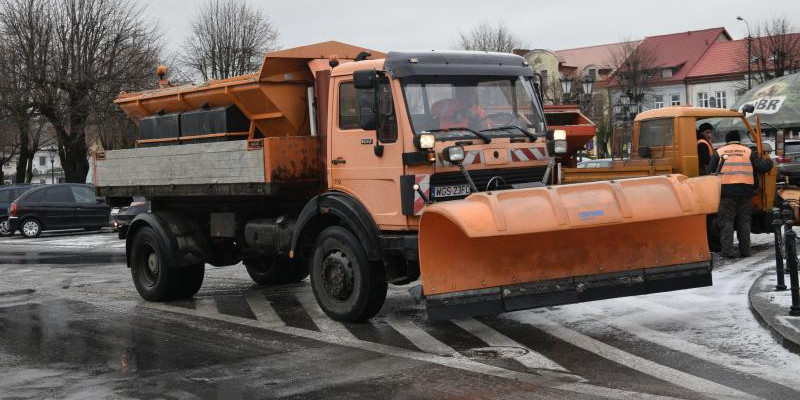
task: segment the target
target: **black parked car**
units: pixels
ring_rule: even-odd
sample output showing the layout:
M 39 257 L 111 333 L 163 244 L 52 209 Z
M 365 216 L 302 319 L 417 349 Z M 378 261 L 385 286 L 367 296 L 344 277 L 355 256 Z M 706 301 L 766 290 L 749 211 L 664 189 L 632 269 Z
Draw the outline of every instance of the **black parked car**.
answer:
M 38 185 L 26 184 L 13 184 L 15 185 L 0 186 L 0 236 L 10 236 L 12 233 L 8 224 L 8 209 L 11 203 L 24 193 L 29 190 L 37 186 Z
M 137 198 L 135 197 L 133 202 L 128 207 L 112 208 L 109 218 L 109 224 L 114 231 L 124 230 L 138 214 L 148 212 L 151 204 L 143 199 L 145 198 Z
M 30 190 L 19 197 L 9 208 L 9 226 L 12 233 L 18 230 L 27 238 L 37 237 L 45 230 L 69 229 L 82 228 L 94 230 L 107 226 L 110 207 L 97 197 L 93 186 L 78 184 L 55 184 L 35 188 Z

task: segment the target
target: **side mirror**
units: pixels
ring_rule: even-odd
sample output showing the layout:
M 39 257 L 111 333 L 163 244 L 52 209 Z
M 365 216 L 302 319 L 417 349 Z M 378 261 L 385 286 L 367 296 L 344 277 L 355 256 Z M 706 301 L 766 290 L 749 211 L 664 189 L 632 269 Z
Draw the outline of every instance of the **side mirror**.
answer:
M 744 115 L 753 113 L 755 109 L 753 104 L 747 104 L 743 106 L 742 105 L 741 111 Z
M 373 68 L 368 70 L 359 70 L 354 72 L 353 77 L 354 87 L 357 89 L 373 89 L 376 87 L 377 77 L 376 71 Z
M 359 124 L 361 129 L 366 130 L 375 130 L 377 125 L 376 99 L 375 90 L 359 90 L 358 95 Z
M 651 158 L 652 154 L 651 155 L 650 147 L 646 146 L 639 146 L 637 150 L 637 153 L 640 158 L 643 158 L 647 159 Z

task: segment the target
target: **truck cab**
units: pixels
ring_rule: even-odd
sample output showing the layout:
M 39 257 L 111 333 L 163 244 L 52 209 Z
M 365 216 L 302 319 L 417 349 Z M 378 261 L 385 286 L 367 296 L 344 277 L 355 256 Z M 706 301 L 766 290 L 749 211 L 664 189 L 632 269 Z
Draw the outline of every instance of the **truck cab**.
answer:
M 562 183 L 570 183 L 679 173 L 691 177 L 700 176 L 696 134 L 701 124 L 710 123 L 714 128 L 712 136 L 712 144 L 715 149 L 725 145 L 724 138 L 726 133 L 733 130 L 738 131 L 742 138 L 742 144 L 750 147 L 763 157 L 770 157 L 764 150 L 759 127 L 752 126 L 743 114 L 733 110 L 693 107 L 666 107 L 661 109 L 646 111 L 638 114 L 632 125 L 630 155 L 626 158 L 614 159 L 608 168 L 566 168 L 561 171 Z M 758 175 L 757 192 L 753 199 L 753 217 L 752 229 L 754 233 L 771 232 L 771 217 L 770 212 L 775 203 L 777 170 L 774 168 L 767 173 Z

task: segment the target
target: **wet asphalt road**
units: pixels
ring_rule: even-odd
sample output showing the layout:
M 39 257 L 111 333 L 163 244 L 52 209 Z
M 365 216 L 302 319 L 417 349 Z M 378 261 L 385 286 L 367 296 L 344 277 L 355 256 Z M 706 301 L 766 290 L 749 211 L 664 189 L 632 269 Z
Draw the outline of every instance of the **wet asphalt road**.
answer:
M 771 266 L 772 249 L 767 243 L 758 245 L 752 258 L 724 263 L 715 268 L 714 287 L 504 314 L 498 317 L 469 319 L 432 324 L 426 321 L 421 305 L 416 305 L 403 287 L 393 287 L 379 316 L 365 324 L 340 324 L 327 319 L 315 304 L 308 283 L 270 288 L 256 287 L 241 266 L 216 269 L 209 266 L 203 288 L 193 300 L 161 304 L 144 302 L 136 294 L 125 266 L 124 245 L 111 233 L 69 232 L 28 240 L 17 237 L 0 239 L 0 398 L 88 398 L 245 399 L 258 398 L 379 399 L 694 398 L 800 398 L 800 358 L 780 347 L 749 313 L 746 294 L 752 281 Z

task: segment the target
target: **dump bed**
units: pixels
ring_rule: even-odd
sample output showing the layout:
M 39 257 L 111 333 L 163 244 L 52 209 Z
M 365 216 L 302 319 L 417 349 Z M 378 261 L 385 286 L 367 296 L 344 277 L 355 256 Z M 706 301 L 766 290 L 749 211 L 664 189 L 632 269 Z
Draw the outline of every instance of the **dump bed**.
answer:
M 121 94 L 114 102 L 139 126 L 138 148 L 97 152 L 94 157 L 94 181 L 100 195 L 112 197 L 146 196 L 150 197 L 195 196 L 268 196 L 277 194 L 280 188 L 318 189 L 324 180 L 323 145 L 324 129 L 314 129 L 326 125 L 327 86 L 333 58 L 343 62 L 354 59 L 363 51 L 379 57 L 383 54 L 363 48 L 336 42 L 327 42 L 268 53 L 258 73 L 209 82 L 200 85 L 174 86 L 163 80 L 160 89 Z
M 269 196 L 278 194 L 280 188 L 311 189 L 318 188 L 323 178 L 322 164 L 319 159 L 320 137 L 303 136 L 299 137 L 278 137 L 262 139 L 209 143 L 198 143 L 182 145 L 119 150 L 97 153 L 94 158 L 95 182 L 99 195 L 113 197 L 144 196 L 152 197 L 175 196 L 222 196 L 226 195 L 247 196 Z

